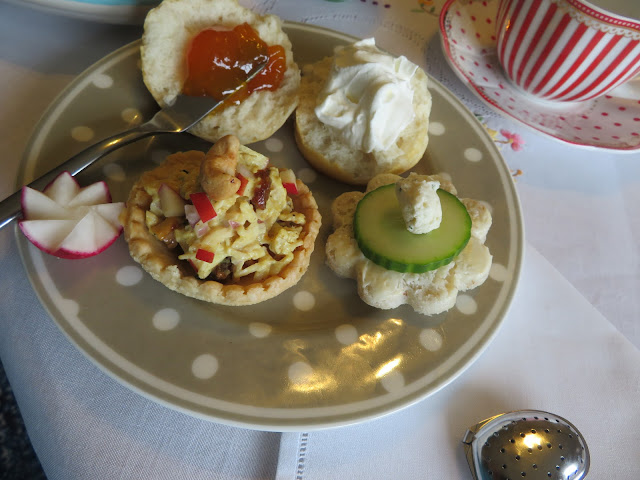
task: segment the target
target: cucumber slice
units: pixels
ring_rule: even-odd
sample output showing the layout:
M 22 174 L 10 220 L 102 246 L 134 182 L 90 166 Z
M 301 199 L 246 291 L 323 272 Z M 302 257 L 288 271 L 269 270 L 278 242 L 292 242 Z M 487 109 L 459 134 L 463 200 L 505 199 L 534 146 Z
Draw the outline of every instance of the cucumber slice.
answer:
M 378 188 L 365 195 L 357 205 L 353 223 L 355 237 L 360 249 L 367 258 L 386 269 L 404 273 L 421 273 L 438 268 L 451 262 L 467 245 L 471 232 L 471 219 L 464 205 L 457 197 L 442 189 L 437 190 L 443 213 L 440 227 L 426 234 L 413 234 L 407 230 L 395 192 L 395 184 L 390 184 Z

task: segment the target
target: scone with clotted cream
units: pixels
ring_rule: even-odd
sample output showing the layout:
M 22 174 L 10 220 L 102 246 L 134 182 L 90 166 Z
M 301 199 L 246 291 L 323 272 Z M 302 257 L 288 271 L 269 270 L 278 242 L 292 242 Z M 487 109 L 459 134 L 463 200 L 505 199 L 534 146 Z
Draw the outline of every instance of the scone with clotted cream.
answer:
M 423 156 L 428 143 L 428 128 L 432 99 L 427 87 L 428 78 L 424 71 L 404 57 L 394 57 L 378 49 L 373 38 L 360 41 L 345 47 L 336 47 L 334 56 L 304 67 L 295 119 L 295 136 L 299 149 L 310 164 L 322 173 L 347 183 L 364 185 L 376 175 L 383 173 L 401 174 L 414 166 Z

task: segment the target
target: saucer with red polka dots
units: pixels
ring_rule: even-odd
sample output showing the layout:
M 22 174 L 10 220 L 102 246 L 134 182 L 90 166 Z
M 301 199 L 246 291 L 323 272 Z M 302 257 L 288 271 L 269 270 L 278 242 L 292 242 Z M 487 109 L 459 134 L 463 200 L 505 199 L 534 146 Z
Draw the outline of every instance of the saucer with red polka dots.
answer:
M 456 75 L 485 103 L 500 114 L 510 117 L 535 130 L 561 141 L 580 146 L 621 151 L 637 151 L 640 147 L 640 77 L 619 87 L 604 96 L 589 101 L 572 103 L 541 101 L 526 94 L 513 85 L 506 76 L 499 62 L 496 47 L 495 22 L 498 5 L 498 0 L 469 1 L 449 0 L 444 6 L 440 16 L 441 39 L 445 56 Z

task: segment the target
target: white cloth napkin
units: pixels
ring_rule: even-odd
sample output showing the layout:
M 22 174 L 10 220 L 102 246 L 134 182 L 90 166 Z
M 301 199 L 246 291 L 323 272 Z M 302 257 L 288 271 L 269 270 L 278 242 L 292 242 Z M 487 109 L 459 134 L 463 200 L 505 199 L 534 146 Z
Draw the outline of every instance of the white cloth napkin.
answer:
M 467 428 L 496 414 L 519 409 L 534 409 L 552 412 L 572 422 L 586 438 L 591 454 L 590 479 L 640 479 L 640 457 L 637 453 L 637 433 L 640 429 L 638 402 L 640 395 L 640 351 L 633 346 L 565 280 L 535 249 L 528 247 L 520 285 L 509 313 L 499 333 L 487 350 L 463 375 L 440 392 L 404 410 L 364 424 L 336 429 L 303 433 L 284 433 L 281 444 L 277 480 L 368 479 L 471 479 L 461 440 Z

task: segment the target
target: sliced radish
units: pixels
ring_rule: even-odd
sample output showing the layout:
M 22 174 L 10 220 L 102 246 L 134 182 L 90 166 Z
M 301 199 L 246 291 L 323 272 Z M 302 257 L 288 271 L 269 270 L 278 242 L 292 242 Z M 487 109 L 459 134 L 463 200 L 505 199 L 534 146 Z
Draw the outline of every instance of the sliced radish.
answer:
M 296 177 L 294 173 L 291 169 L 285 169 L 280 172 L 280 177 L 282 181 L 283 186 L 287 191 L 289 195 L 298 195 L 298 188 L 296 182 Z
M 238 163 L 236 167 L 236 172 L 247 179 L 251 179 L 255 178 L 255 177 L 252 171 L 246 165 L 242 163 Z
M 66 204 L 68 208 L 85 205 L 94 205 L 110 203 L 111 199 L 108 187 L 104 181 L 100 181 L 79 190 L 75 196 Z M 45 189 L 45 195 L 47 192 Z
M 68 204 L 71 199 L 77 195 L 80 190 L 80 187 L 75 178 L 69 172 L 63 172 L 48 185 L 44 188 L 43 193 L 53 200 L 62 205 Z
M 186 204 L 184 207 L 184 213 L 187 220 L 192 227 L 197 223 L 200 221 L 200 217 L 195 207 L 191 204 Z
M 114 203 L 108 203 L 96 205 L 91 207 L 92 211 L 93 210 L 108 222 L 112 225 L 119 227 L 121 226 L 119 219 L 119 215 L 124 207 L 124 202 L 116 202 Z
M 22 189 L 21 198 L 22 212 L 24 218 L 36 220 L 40 219 L 44 220 L 49 219 L 62 219 L 69 216 L 69 211 L 63 206 L 59 204 L 44 193 L 31 188 L 26 187 Z
M 196 259 L 208 263 L 212 263 L 214 258 L 214 253 L 210 251 L 203 249 L 199 248 L 196 253 Z
M 124 207 L 122 202 L 112 203 L 108 188 L 105 182 L 97 182 L 82 189 L 68 171 L 59 176 L 41 192 L 27 187 L 23 187 L 21 200 L 24 219 L 19 222 L 19 227 L 28 239 L 37 247 L 46 252 L 62 258 L 78 259 L 95 255 L 103 251 L 115 241 L 122 231 L 122 226 L 117 218 Z
M 202 221 L 206 223 L 213 218 L 217 216 L 217 214 L 211 202 L 205 192 L 201 192 L 190 194 L 190 198 L 198 213 Z
M 205 223 L 200 220 L 193 226 L 194 232 L 195 232 L 197 237 L 200 238 L 209 232 L 210 228 L 208 224 L 209 223 Z
M 162 183 L 158 190 L 158 194 L 160 202 L 160 207 L 165 217 L 169 217 L 184 216 L 185 212 L 184 208 L 186 203 L 186 201 L 174 190 L 169 185 Z

